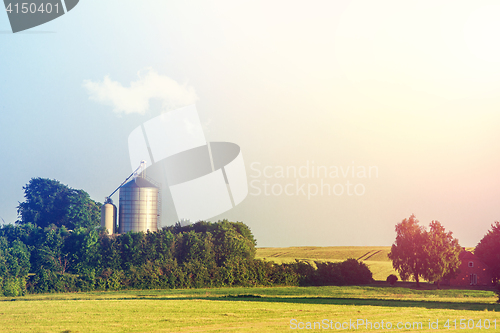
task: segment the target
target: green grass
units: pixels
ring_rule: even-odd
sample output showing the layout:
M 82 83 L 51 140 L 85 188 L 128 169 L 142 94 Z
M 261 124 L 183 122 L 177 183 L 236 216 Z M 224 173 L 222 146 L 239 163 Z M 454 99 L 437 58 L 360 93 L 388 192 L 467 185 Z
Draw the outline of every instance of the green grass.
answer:
M 385 283 L 379 282 L 369 286 L 281 287 L 193 289 L 175 290 L 131 290 L 125 291 L 31 295 L 13 298 L 0 298 L 0 332 L 232 332 L 282 332 L 299 331 L 290 329 L 291 320 L 295 319 L 296 323 L 319 322 L 325 319 L 341 323 L 360 319 L 377 323 L 422 322 L 422 329 L 395 330 L 367 329 L 363 326 L 356 330 L 343 330 L 361 332 L 437 332 L 428 328 L 429 322 L 439 320 L 439 331 L 454 332 L 463 332 L 463 329 L 445 329 L 443 326 L 447 319 L 456 319 L 459 325 L 461 319 L 473 319 L 476 325 L 479 320 L 497 320 L 497 331 L 500 331 L 500 305 L 495 303 L 497 298 L 492 291 L 484 290 L 435 289 L 433 285 L 422 283 L 422 289 L 415 289 L 413 283 L 399 283 L 394 287 L 390 287 Z M 297 259 L 339 261 L 349 258 L 364 260 L 378 279 L 383 281 L 388 274 L 387 267 L 392 270 L 391 263 L 386 257 L 389 247 L 305 247 L 301 248 L 262 248 L 257 250 L 257 257 L 283 262 Z M 469 329 L 464 331 L 495 332 L 492 326 L 489 330 Z M 301 331 L 336 331 L 315 329 Z
M 290 331 L 290 320 L 295 319 L 299 322 L 312 322 L 327 319 L 337 322 L 361 319 L 376 322 L 422 322 L 426 329 L 429 321 L 438 319 L 442 327 L 445 319 L 497 320 L 497 326 L 500 330 L 500 305 L 495 304 L 496 297 L 492 291 L 476 290 L 432 290 L 390 287 L 380 283 L 369 286 L 329 287 L 220 288 L 214 289 L 154 290 L 31 295 L 17 298 L 0 298 L 0 331 L 6 332 L 209 332 L 265 332 Z M 358 329 L 359 333 L 373 330 Z M 425 329 L 417 332 L 429 331 Z

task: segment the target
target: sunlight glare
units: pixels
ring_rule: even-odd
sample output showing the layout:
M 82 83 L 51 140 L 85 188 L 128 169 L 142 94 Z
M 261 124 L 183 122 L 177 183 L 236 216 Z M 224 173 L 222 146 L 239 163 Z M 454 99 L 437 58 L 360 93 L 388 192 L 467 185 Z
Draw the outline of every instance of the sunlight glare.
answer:
M 500 62 L 500 20 L 498 19 L 500 16 L 500 5 L 487 5 L 475 10 L 469 17 L 464 27 L 464 37 L 469 50 L 480 59 L 489 62 Z

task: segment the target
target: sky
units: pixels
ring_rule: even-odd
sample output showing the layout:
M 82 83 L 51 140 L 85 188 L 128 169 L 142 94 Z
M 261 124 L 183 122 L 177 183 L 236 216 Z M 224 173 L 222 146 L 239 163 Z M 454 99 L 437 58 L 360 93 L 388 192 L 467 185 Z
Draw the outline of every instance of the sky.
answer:
M 395 240 L 394 225 L 414 213 L 424 227 L 436 219 L 465 246 L 476 246 L 495 220 L 500 220 L 500 153 L 500 111 L 500 5 L 495 1 L 279 1 L 250 1 L 82 0 L 70 12 L 46 24 L 13 35 L 6 12 L 0 12 L 0 158 L 2 162 L 0 184 L 0 216 L 7 224 L 17 221 L 16 205 L 23 200 L 23 188 L 33 176 L 55 179 L 71 187 L 87 191 L 94 200 L 101 202 L 132 172 L 127 139 L 135 128 L 158 116 L 194 102 L 206 140 L 230 142 L 239 145 L 246 170 L 249 194 L 239 205 L 209 220 L 225 219 L 247 223 L 261 247 L 308 246 L 390 246 Z

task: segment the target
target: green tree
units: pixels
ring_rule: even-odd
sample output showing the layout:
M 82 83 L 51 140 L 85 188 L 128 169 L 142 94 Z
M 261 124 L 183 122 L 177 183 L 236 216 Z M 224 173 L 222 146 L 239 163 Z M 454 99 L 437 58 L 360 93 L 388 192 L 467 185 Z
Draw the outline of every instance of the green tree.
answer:
M 446 232 L 444 227 L 437 221 L 432 221 L 430 225 L 430 230 L 425 233 L 425 243 L 424 248 L 425 260 L 423 276 L 426 280 L 431 281 L 436 283 L 438 288 L 441 280 L 454 278 L 457 274 L 460 263 L 459 254 L 461 253 L 462 249 L 458 242 L 458 240 L 452 236 L 452 232 Z
M 20 224 L 32 223 L 42 228 L 45 228 L 52 224 L 58 227 L 64 226 L 71 230 L 81 227 L 85 228 L 98 226 L 100 222 L 100 204 L 92 200 L 85 191 L 73 189 L 55 180 L 40 178 L 32 178 L 28 184 L 23 187 L 24 192 L 25 202 L 20 203 L 17 208 L 20 219 L 15 223 Z
M 392 245 L 390 253 L 388 255 L 392 261 L 393 267 L 399 274 L 403 281 L 407 281 L 410 277 L 414 278 L 418 287 L 420 287 L 419 281 L 421 276 L 423 278 L 425 261 L 424 249 L 425 243 L 425 229 L 417 223 L 420 223 L 412 213 L 409 219 L 405 219 L 400 223 L 397 224 L 395 228 L 397 234 L 395 243 Z
M 179 258 L 179 262 L 186 262 L 194 260 L 198 260 L 202 262 L 206 265 L 215 264 L 215 255 L 213 252 L 212 236 L 210 232 L 205 233 L 196 233 L 193 229 L 191 231 L 184 233 L 182 239 L 182 248 L 180 249 Z
M 69 234 L 66 230 L 53 226 L 52 228 L 48 228 L 44 231 L 43 242 L 36 245 L 32 250 L 32 258 L 33 272 L 39 273 L 41 269 L 62 274 L 67 270 L 69 262 L 68 259 L 68 254 L 63 250 L 64 243 L 64 239 Z
M 99 240 L 101 252 L 102 260 L 101 265 L 102 263 L 102 269 L 121 270 L 122 263 L 121 258 L 121 251 L 120 244 L 117 240 L 117 238 L 109 235 L 107 233 L 99 233 Z
M 144 233 L 140 232 L 139 233 L 133 232 L 127 232 L 126 234 L 120 235 L 122 261 L 123 269 L 129 269 L 134 266 L 139 267 L 144 263 L 144 241 L 145 237 Z
M 0 295 L 11 296 L 15 296 L 24 295 L 26 291 L 26 281 L 30 268 L 30 253 L 25 244 L 15 239 L 10 245 L 5 237 L 0 237 Z
M 215 228 L 213 231 L 213 239 L 216 261 L 218 266 L 222 266 L 224 262 L 234 260 L 232 259 L 240 260 L 253 259 L 255 255 L 255 241 L 250 233 L 251 238 L 247 237 L 236 228 L 237 224 L 229 222 L 225 220 L 215 224 Z
M 96 272 L 101 266 L 101 260 L 102 258 L 99 239 L 99 235 L 97 230 L 78 228 L 65 240 L 65 252 L 69 254 L 70 270 L 72 273 L 90 276 L 94 276 Z
M 494 283 L 496 283 L 500 278 L 500 222 L 496 221 L 495 223 L 491 225 L 491 230 L 488 230 L 487 234 L 483 237 L 476 247 L 474 253 L 478 257 L 488 266 Z

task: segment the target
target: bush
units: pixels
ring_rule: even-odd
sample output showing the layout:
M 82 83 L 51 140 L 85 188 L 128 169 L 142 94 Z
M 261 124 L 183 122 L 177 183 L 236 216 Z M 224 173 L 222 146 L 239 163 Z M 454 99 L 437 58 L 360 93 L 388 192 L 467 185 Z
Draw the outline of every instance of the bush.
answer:
M 398 277 L 396 275 L 392 274 L 388 276 L 386 280 L 391 286 L 394 286 L 397 281 L 398 281 Z
M 310 263 L 305 261 L 296 260 L 296 263 L 294 263 L 295 270 L 297 274 L 298 282 L 300 286 L 305 286 L 314 285 L 315 283 L 315 270 L 314 266 Z
M 122 288 L 122 282 L 124 279 L 124 273 L 121 271 L 114 271 L 107 280 L 107 289 L 110 290 L 118 290 Z
M 339 263 L 325 262 L 315 262 L 317 269 L 312 280 L 314 285 L 358 285 L 371 283 L 373 281 L 372 274 L 368 267 L 364 263 L 351 258 Z
M 340 263 L 324 262 L 315 262 L 317 269 L 314 275 L 312 280 L 314 284 L 319 286 L 324 285 L 335 285 L 339 286 L 344 284 L 344 278 L 342 274 Z
M 4 279 L 0 284 L 1 289 L 3 289 L 3 296 L 11 297 L 20 296 L 24 296 L 26 292 L 26 282 L 24 278 L 15 278 L 9 277 L 11 278 Z
M 359 285 L 372 283 L 373 279 L 372 274 L 367 265 L 364 263 L 352 258 L 340 263 L 341 276 L 342 275 L 345 285 Z

